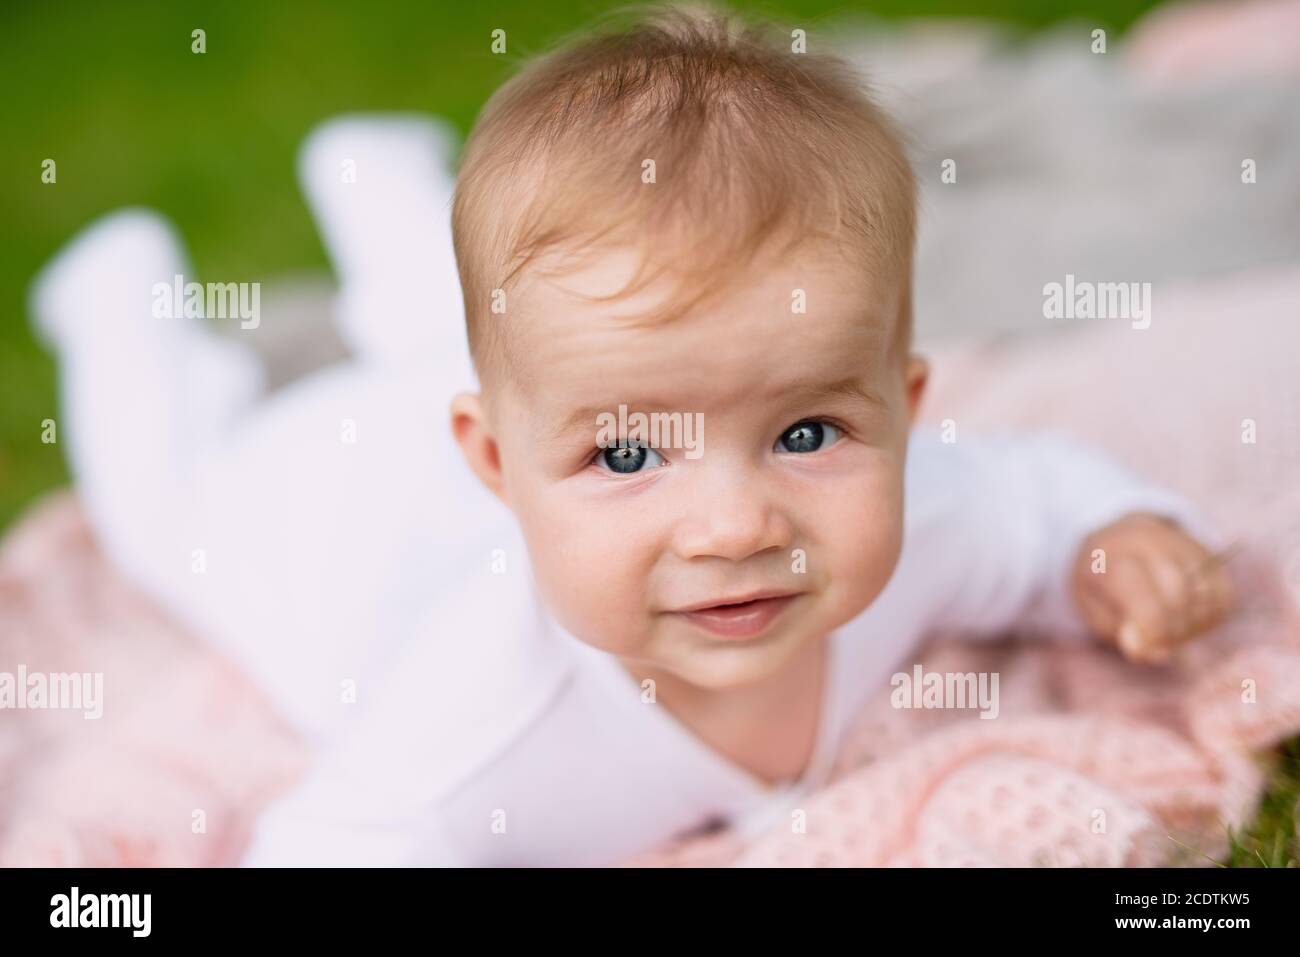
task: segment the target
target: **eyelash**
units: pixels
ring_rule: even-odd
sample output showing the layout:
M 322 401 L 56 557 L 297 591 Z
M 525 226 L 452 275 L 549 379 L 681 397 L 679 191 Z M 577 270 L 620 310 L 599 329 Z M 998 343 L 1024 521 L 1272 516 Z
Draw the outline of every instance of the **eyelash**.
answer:
M 781 433 L 777 435 L 778 441 L 781 434 L 798 424 L 807 423 L 827 424 L 839 430 L 842 438 L 848 438 L 854 435 L 853 430 L 842 421 L 832 416 L 823 415 L 803 417 L 794 421 Z M 589 457 L 587 461 L 587 467 L 595 467 L 598 459 L 605 449 L 597 448 Z

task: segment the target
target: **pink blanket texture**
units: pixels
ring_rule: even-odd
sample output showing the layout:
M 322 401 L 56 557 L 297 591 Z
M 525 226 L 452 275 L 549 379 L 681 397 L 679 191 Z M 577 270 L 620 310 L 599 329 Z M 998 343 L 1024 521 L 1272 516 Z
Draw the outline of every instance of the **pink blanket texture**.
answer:
M 958 430 L 1055 429 L 1104 449 L 1131 467 L 1189 497 L 1239 547 L 1230 561 L 1242 606 L 1232 620 L 1161 667 L 1131 665 L 1101 642 L 1058 641 L 1047 635 L 1010 635 L 994 641 L 935 640 L 917 659 L 926 672 L 1000 674 L 1000 714 L 990 721 L 967 709 L 895 709 L 885 686 L 859 716 L 840 753 L 833 782 L 770 833 L 746 840 L 724 831 L 675 843 L 624 863 L 640 865 L 891 865 L 1132 866 L 1205 863 L 1226 853 L 1230 832 L 1251 822 L 1266 780 L 1273 745 L 1300 732 L 1300 390 L 1293 371 L 1300 351 L 1300 271 L 1278 269 L 1157 289 L 1148 330 L 1114 320 L 1067 320 L 1043 334 L 961 342 L 930 351 L 936 372 L 921 429 L 951 419 Z M 0 547 L 0 669 L 103 672 L 118 704 L 95 722 L 69 710 L 6 711 L 0 717 L 0 865 L 229 865 L 237 862 L 260 808 L 294 783 L 311 757 L 240 673 L 156 610 L 100 556 L 72 495 L 61 492 L 35 508 Z

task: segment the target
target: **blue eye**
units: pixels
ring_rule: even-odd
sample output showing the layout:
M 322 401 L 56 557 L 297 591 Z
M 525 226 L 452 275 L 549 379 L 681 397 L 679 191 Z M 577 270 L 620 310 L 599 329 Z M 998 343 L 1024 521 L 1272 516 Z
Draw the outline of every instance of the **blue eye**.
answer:
M 658 452 L 651 448 L 637 444 L 635 441 L 620 442 L 619 446 L 602 449 L 596 457 L 595 462 L 602 469 L 618 474 L 632 474 L 640 471 L 647 467 L 657 467 L 663 464 L 663 458 Z
M 840 435 L 840 430 L 828 422 L 820 421 L 801 421 L 788 428 L 777 441 L 775 450 L 796 453 L 809 453 L 833 444 Z

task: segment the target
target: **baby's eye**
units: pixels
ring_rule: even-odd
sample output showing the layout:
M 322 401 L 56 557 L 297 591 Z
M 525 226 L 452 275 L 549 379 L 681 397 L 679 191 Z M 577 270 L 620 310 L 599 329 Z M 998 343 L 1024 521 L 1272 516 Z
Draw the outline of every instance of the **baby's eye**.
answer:
M 833 445 L 840 435 L 840 430 L 829 422 L 819 421 L 801 421 L 788 428 L 777 441 L 775 450 L 797 453 L 814 452 L 825 446 Z
M 638 472 L 647 467 L 657 467 L 663 464 L 663 457 L 655 450 L 638 444 L 633 441 L 620 442 L 619 446 L 602 449 L 596 457 L 595 462 L 599 467 L 617 474 L 630 474 Z

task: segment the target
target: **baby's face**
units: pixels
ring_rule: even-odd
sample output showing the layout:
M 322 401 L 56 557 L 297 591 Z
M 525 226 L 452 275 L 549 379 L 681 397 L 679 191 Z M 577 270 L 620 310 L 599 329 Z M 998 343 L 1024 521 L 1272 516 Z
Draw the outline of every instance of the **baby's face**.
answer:
M 527 278 L 513 293 L 504 321 L 523 375 L 496 388 L 489 422 L 474 397 L 458 398 L 453 419 L 472 466 L 518 516 L 538 583 L 550 612 L 577 638 L 628 661 L 670 672 L 700 687 L 718 689 L 759 681 L 778 670 L 803 647 L 856 616 L 878 596 L 893 572 L 901 549 L 904 464 L 909 426 L 924 382 L 925 363 L 889 354 L 898 300 L 829 250 L 810 248 L 741 281 L 697 313 L 656 325 L 637 325 L 617 317 L 650 310 L 674 292 L 669 282 L 607 304 L 582 298 L 617 291 L 631 275 L 637 259 L 630 250 L 609 251 L 559 279 Z M 616 448 L 620 421 L 637 425 L 635 413 L 676 415 L 633 437 L 660 442 L 655 448 Z M 795 311 L 796 289 L 804 292 L 806 312 Z

